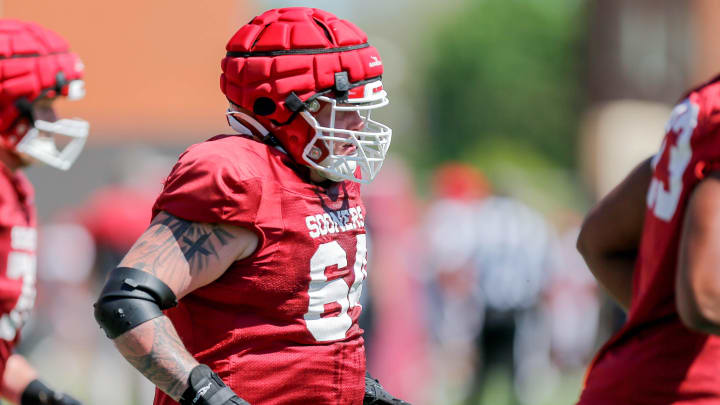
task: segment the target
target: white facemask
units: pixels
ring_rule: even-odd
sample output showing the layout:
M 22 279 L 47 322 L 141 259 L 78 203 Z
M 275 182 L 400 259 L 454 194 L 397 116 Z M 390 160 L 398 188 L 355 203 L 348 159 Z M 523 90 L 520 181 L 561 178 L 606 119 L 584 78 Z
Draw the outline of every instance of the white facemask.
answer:
M 331 104 L 332 109 L 329 126 L 321 126 L 310 111 L 301 111 L 301 115 L 316 132 L 315 136 L 308 144 L 303 153 L 305 163 L 327 179 L 334 181 L 349 180 L 366 184 L 371 182 L 379 172 L 391 142 L 392 130 L 387 126 L 371 119 L 370 115 L 371 111 L 388 105 L 389 101 L 380 81 L 369 83 L 358 89 L 358 96 L 349 98 L 347 103 L 339 105 L 334 98 L 322 96 L 316 99 Z M 365 124 L 362 130 L 352 130 L 341 128 L 335 128 L 335 115 L 337 111 L 355 111 L 360 115 Z M 320 162 L 315 161 L 320 151 L 315 145 L 318 141 L 323 142 L 330 154 Z M 335 154 L 335 146 L 343 144 L 354 148 L 354 153 L 348 154 Z M 356 170 L 360 167 L 360 173 Z
M 16 146 L 16 151 L 56 168 L 63 170 L 68 170 L 76 160 L 83 148 L 89 132 L 89 122 L 79 119 L 61 119 L 54 122 L 35 120 L 34 124 Z M 70 138 L 60 151 L 56 142 L 62 137 Z

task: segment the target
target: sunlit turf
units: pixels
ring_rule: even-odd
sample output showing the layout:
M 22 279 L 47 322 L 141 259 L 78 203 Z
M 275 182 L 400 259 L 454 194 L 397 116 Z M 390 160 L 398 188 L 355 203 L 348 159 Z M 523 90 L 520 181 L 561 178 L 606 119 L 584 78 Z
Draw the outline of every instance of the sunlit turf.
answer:
M 476 402 L 469 404 L 458 403 L 454 405 L 567 405 L 571 405 L 575 404 L 579 396 L 584 370 L 580 370 L 565 374 L 560 374 L 554 386 L 549 393 L 540 398 L 532 398 L 524 402 L 514 400 L 513 391 L 513 387 L 509 370 L 499 369 L 489 372 L 486 388 Z

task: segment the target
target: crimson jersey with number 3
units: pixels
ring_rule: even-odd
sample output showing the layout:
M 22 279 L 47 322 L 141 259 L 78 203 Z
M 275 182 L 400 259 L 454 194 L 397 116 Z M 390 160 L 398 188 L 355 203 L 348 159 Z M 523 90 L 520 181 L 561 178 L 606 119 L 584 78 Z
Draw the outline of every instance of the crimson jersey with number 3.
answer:
M 19 336 L 20 329 L 26 320 L 33 306 L 35 297 L 36 259 L 35 252 L 37 239 L 34 200 L 34 192 L 31 184 L 21 172 L 10 172 L 4 165 L 0 164 L 0 376 L 4 370 L 5 365 Z
M 358 183 L 344 182 L 325 188 L 309 183 L 302 175 L 304 169 L 296 166 L 282 151 L 241 136 L 219 136 L 191 147 L 180 157 L 154 207 L 154 215 L 163 210 L 177 217 L 195 222 L 226 223 L 254 230 L 260 237 L 259 247 L 250 257 L 236 262 L 216 281 L 189 294 L 167 313 L 189 351 L 202 363 L 208 364 L 240 396 L 253 404 L 361 404 L 364 391 L 365 357 L 361 330 L 356 323 L 361 309 L 358 302 L 366 272 L 366 238 L 364 226 L 365 210 L 361 202 Z M 190 246 L 194 251 L 189 260 L 201 260 L 214 253 L 199 246 Z M 155 404 L 172 404 L 172 399 L 158 390 Z M 220 240 L 226 236 L 218 230 L 215 235 Z
M 720 404 L 720 338 L 690 331 L 680 322 L 675 303 L 675 280 L 683 218 L 689 196 L 708 168 L 720 164 L 720 77 L 692 91 L 673 110 L 660 151 L 652 160 L 654 171 L 647 197 L 647 207 L 640 250 L 634 273 L 632 303 L 626 324 L 600 351 L 589 370 L 585 389 L 579 402 L 583 405 L 626 403 L 658 404 Z

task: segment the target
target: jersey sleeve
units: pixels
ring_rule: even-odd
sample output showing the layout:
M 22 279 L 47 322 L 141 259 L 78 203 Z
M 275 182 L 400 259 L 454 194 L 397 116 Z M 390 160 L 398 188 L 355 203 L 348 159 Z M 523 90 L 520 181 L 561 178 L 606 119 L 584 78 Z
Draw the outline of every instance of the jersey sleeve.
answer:
M 12 174 L 5 168 L 0 169 L 0 226 L 5 227 L 11 227 L 20 224 L 28 224 L 31 226 L 35 226 L 34 189 L 28 179 L 20 172 Z
M 692 181 L 694 183 L 700 180 L 711 172 L 720 170 L 720 83 L 716 81 L 700 91 L 691 93 L 688 98 L 690 103 L 697 105 L 699 110 L 697 116 L 697 126 L 692 141 L 692 158 L 691 169 L 693 174 Z
M 249 228 L 255 228 L 255 222 L 262 195 L 262 184 L 259 178 L 244 174 L 240 165 L 221 153 L 208 153 L 207 148 L 199 144 L 182 154 L 166 180 L 162 191 L 153 206 L 153 218 L 159 211 L 165 211 L 177 217 L 194 222 L 213 223 L 224 223 Z
M 0 227 L 8 227 L 12 226 L 16 222 L 13 218 L 17 215 L 16 213 L 17 209 L 15 205 L 10 200 L 10 196 L 12 196 L 12 190 L 6 186 L 4 179 L 0 179 Z

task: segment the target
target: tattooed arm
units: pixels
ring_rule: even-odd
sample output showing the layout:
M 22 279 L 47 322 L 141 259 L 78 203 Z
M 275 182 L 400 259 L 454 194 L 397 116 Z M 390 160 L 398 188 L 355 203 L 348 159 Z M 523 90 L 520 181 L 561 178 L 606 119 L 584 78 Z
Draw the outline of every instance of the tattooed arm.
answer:
M 229 225 L 196 223 L 177 218 L 165 212 L 160 212 L 143 235 L 139 238 L 121 262 L 119 267 L 130 267 L 148 272 L 161 280 L 170 287 L 178 299 L 220 277 L 233 262 L 249 256 L 257 248 L 258 236 L 250 230 Z M 198 363 L 184 346 L 170 320 L 164 315 L 141 324 L 117 337 L 114 342 L 121 354 L 137 369 L 163 391 L 177 401 L 188 386 L 188 374 Z

